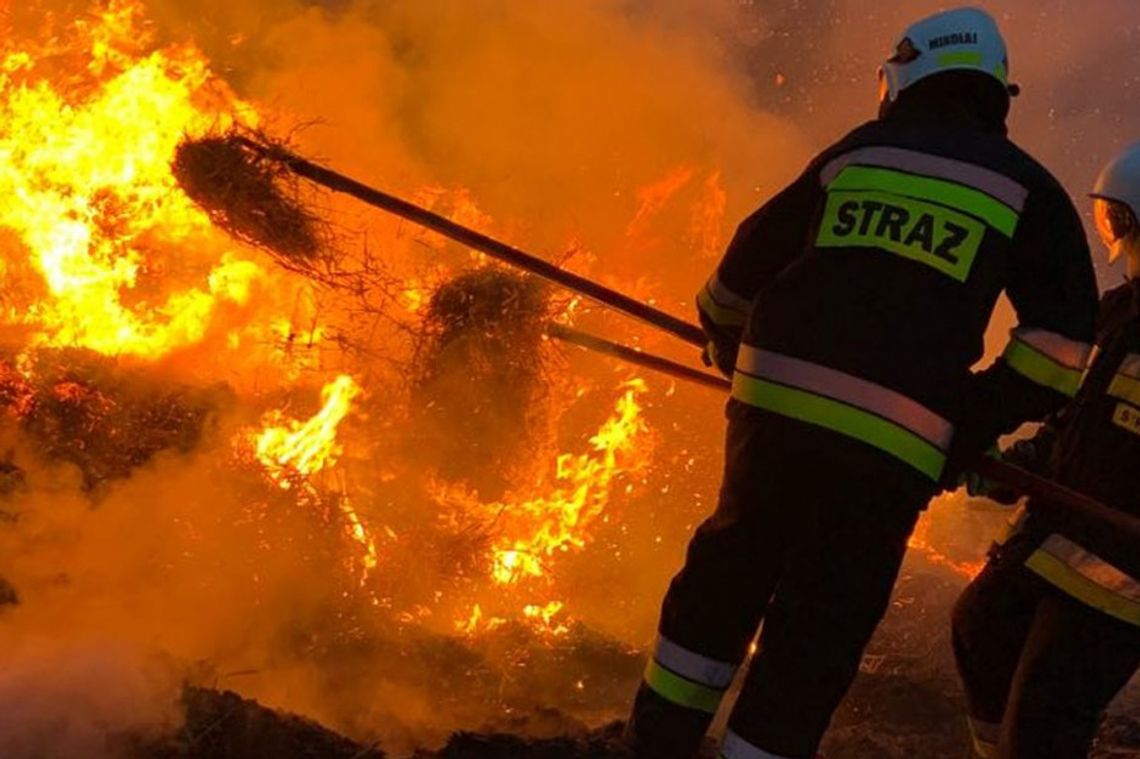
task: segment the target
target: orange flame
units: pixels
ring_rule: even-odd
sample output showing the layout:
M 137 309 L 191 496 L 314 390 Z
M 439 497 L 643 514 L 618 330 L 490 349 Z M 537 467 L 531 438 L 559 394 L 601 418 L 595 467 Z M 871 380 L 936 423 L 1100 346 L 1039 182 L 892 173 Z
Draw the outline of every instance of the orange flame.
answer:
M 362 390 L 351 376 L 341 375 L 324 387 L 321 394 L 323 407 L 307 420 L 288 419 L 280 410 L 271 412 L 263 419 L 264 429 L 248 433 L 255 455 L 272 481 L 285 490 L 292 489 L 299 482 L 305 494 L 316 501 L 319 493 L 311 479 L 315 474 L 334 467 L 344 449 L 337 437 L 339 426 L 351 411 L 353 401 L 361 394 Z M 337 498 L 337 507 L 345 521 L 347 536 L 362 548 L 363 582 L 380 561 L 376 545 L 365 524 L 352 504 L 341 482 L 342 495 Z
M 615 478 L 644 464 L 646 453 L 637 446 L 646 430 L 639 398 L 646 388 L 643 379 L 627 383 L 625 391 L 617 402 L 614 414 L 590 440 L 592 452 L 580 455 L 564 454 L 558 457 L 555 477 L 560 486 L 551 493 L 513 504 L 496 504 L 489 507 L 492 512 L 505 514 L 503 536 L 493 549 L 492 577 L 501 584 L 512 584 L 524 577 L 541 577 L 544 573 L 542 560 L 555 554 L 585 547 L 589 527 L 604 511 L 609 502 Z
M 0 226 L 12 231 L 25 250 L 8 255 L 0 274 L 11 292 L 31 291 L 31 304 L 10 307 L 7 320 L 32 326 L 38 343 L 86 347 L 107 354 L 157 357 L 203 339 L 217 306 L 223 302 L 244 303 L 261 268 L 213 246 L 206 257 L 199 251 L 201 239 L 211 234 L 209 221 L 177 187 L 169 165 L 183 135 L 227 126 L 235 109 L 244 107 L 227 87 L 212 77 L 202 53 L 191 46 L 175 46 L 143 56 L 136 51 L 149 42 L 135 17 L 141 14 L 140 3 L 114 0 L 93 20 L 76 19 L 64 40 L 56 39 L 44 47 L 0 47 L 0 211 Z M 74 76 L 49 78 L 60 45 L 67 53 L 86 55 L 88 81 Z M 178 250 L 186 260 L 175 262 L 156 261 L 155 250 Z M 169 269 L 182 273 L 182 289 L 168 289 Z
M 337 439 L 338 428 L 351 409 L 351 404 L 362 392 L 353 378 L 343 374 L 323 388 L 321 395 L 323 406 L 314 416 L 304 421 L 286 418 L 281 411 L 270 412 L 263 421 L 266 427 L 253 436 L 255 454 L 272 479 L 284 489 L 290 488 L 296 475 L 310 476 L 334 464 L 344 449 Z
M 944 567 L 961 576 L 967 580 L 971 580 L 979 574 L 986 564 L 985 560 L 963 561 L 952 559 L 940 550 L 930 541 L 929 536 L 932 521 L 928 511 L 918 522 L 907 545 L 909 549 L 920 552 L 926 560 L 933 564 Z

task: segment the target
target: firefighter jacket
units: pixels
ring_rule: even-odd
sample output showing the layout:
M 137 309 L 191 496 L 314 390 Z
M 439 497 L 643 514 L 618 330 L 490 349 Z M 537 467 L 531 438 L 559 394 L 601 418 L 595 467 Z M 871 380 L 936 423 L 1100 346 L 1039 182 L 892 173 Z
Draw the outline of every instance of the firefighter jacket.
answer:
M 1004 125 L 987 126 L 963 113 L 897 107 L 888 116 L 859 127 L 816 159 L 798 179 L 743 222 L 718 267 L 698 297 L 699 314 L 723 369 L 735 360 L 733 399 L 852 437 L 877 448 L 933 482 L 941 479 L 952 443 L 983 451 L 999 435 L 1055 411 L 1076 393 L 1091 348 L 1097 309 L 1096 285 L 1086 238 L 1077 212 L 1058 181 L 1005 136 Z M 973 375 L 970 368 L 984 357 L 983 337 L 998 297 L 1006 291 L 1020 319 L 1002 358 L 985 371 Z
M 1140 518 L 1140 309 L 1140 283 L 1130 283 L 1108 293 L 1103 300 L 1095 356 L 1075 401 L 1052 419 L 1023 450 L 1033 454 L 1015 462 L 1110 506 Z M 1017 531 L 1038 546 L 1025 564 L 1033 571 L 1071 595 L 1107 613 L 1135 624 L 1140 624 L 1140 546 L 1119 531 L 1077 519 L 1064 519 L 1051 510 L 1049 516 L 1038 516 L 1029 502 L 1029 519 L 1019 519 Z

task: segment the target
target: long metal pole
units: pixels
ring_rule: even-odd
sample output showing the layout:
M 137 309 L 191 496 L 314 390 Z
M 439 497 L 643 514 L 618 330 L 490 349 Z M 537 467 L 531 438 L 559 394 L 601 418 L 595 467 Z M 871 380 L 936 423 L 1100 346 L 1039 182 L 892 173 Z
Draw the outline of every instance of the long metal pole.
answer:
M 285 150 L 264 145 L 248 138 L 240 138 L 245 146 L 268 158 L 281 162 L 297 175 L 336 192 L 340 192 L 406 219 L 503 262 L 529 272 L 656 327 L 695 346 L 705 346 L 706 338 L 701 328 L 591 280 L 564 270 L 546 261 L 395 196 L 388 194 Z M 1063 507 L 1067 513 L 1114 528 L 1140 543 L 1140 519 L 1108 507 L 1059 484 L 989 457 L 981 457 L 973 467 L 978 473 L 1011 487 L 1017 491 Z M 561 328 L 558 337 L 630 362 L 706 386 L 726 390 L 730 387 L 728 382 L 674 362 L 591 336 Z
M 679 363 L 666 358 L 654 355 L 559 324 L 551 324 L 547 329 L 547 334 L 556 339 L 616 358 L 629 363 L 706 387 L 724 391 L 731 390 L 731 384 L 727 379 Z
M 549 262 L 450 220 L 427 209 L 366 185 L 356 180 L 282 149 L 264 145 L 250 138 L 238 137 L 244 146 L 267 158 L 281 163 L 297 175 L 333 191 L 349 195 L 365 203 L 406 219 L 503 262 L 529 272 L 656 327 L 693 345 L 702 347 L 708 342 L 700 327 L 584 277 L 567 271 Z

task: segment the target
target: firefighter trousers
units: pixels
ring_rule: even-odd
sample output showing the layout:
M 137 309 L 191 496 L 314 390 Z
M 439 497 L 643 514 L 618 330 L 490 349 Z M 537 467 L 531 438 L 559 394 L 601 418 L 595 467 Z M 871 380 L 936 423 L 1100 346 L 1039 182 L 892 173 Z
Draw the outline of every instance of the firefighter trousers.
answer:
M 969 585 L 955 607 L 953 618 L 953 647 L 966 693 L 977 756 L 1007 759 L 1083 759 L 1087 756 L 1103 711 L 1140 665 L 1140 629 L 1103 613 L 1062 592 L 1023 565 L 1039 542 L 1026 535 L 1016 537 L 997 550 L 981 574 Z
M 864 647 L 885 612 L 917 515 L 934 490 L 930 482 L 874 449 L 831 432 L 730 401 L 725 478 L 715 513 L 699 527 L 689 546 L 685 566 L 673 580 L 663 604 L 657 644 L 635 702 L 628 735 L 637 756 L 658 759 L 690 759 L 697 750 L 759 627 L 758 651 L 752 659 L 722 747 L 725 759 L 801 759 L 813 757 L 833 712 L 856 675 Z

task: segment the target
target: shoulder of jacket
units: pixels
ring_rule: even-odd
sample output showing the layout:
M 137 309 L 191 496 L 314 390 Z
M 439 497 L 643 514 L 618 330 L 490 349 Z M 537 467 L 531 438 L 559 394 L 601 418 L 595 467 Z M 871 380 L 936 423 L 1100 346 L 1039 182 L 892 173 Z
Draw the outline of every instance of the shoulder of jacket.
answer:
M 809 167 L 818 171 L 823 169 L 830 162 L 846 153 L 864 146 L 881 142 L 880 134 L 882 130 L 881 122 L 875 121 L 868 121 L 851 130 L 841 138 L 826 148 L 811 161 Z
M 1134 286 L 1129 282 L 1104 292 L 1100 302 L 1100 309 L 1102 318 L 1118 315 L 1131 307 L 1135 294 Z
M 1071 205 L 1071 197 L 1063 185 L 1047 167 L 1011 140 L 1004 138 L 1010 152 L 1010 165 L 1011 177 L 1023 184 L 1031 193 L 1035 193 L 1040 196 L 1062 202 L 1067 206 Z

